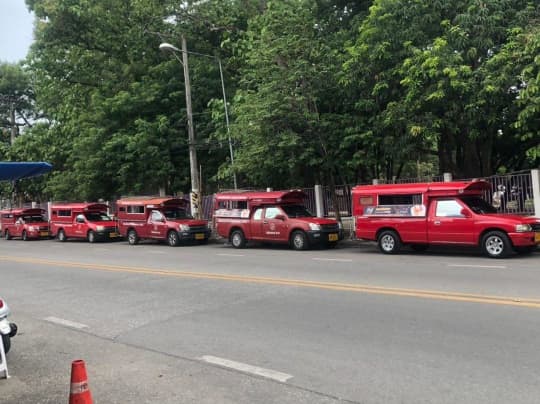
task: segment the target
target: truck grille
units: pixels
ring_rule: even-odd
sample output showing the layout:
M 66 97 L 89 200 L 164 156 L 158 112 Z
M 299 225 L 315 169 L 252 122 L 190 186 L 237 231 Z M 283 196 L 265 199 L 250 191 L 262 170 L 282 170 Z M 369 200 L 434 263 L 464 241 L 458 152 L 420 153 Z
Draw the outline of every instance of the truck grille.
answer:
M 538 224 L 532 224 L 531 226 L 533 231 L 538 232 L 540 232 L 540 223 Z
M 321 230 L 324 232 L 338 232 L 339 230 L 338 224 L 324 224 L 326 225 L 321 225 Z
M 208 228 L 205 226 L 194 226 L 190 227 L 190 232 L 195 233 L 204 233 L 208 231 Z

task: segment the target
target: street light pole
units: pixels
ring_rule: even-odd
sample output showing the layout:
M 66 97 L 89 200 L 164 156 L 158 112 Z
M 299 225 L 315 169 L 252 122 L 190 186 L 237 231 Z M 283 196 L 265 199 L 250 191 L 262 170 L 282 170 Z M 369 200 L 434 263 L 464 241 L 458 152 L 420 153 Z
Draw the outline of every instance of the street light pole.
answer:
M 183 67 L 185 91 L 188 128 L 188 143 L 190 163 L 191 189 L 190 199 L 191 205 L 191 213 L 193 217 L 200 218 L 199 209 L 200 198 L 199 197 L 200 186 L 199 181 L 199 173 L 197 160 L 195 138 L 191 99 L 191 90 L 189 73 L 188 58 L 187 43 L 184 35 L 181 36 L 182 48 L 181 50 L 170 44 L 166 43 L 160 44 L 159 48 L 164 51 L 172 51 L 175 56 L 182 65 Z M 178 58 L 175 52 L 182 52 L 182 59 Z
M 191 99 L 191 91 L 188 62 L 187 43 L 184 35 L 182 35 L 182 55 L 185 84 L 185 91 L 188 126 L 188 136 L 189 148 L 190 166 L 191 182 L 192 188 L 190 197 L 191 203 L 192 216 L 199 219 L 199 194 L 200 188 L 198 167 L 196 151 Z

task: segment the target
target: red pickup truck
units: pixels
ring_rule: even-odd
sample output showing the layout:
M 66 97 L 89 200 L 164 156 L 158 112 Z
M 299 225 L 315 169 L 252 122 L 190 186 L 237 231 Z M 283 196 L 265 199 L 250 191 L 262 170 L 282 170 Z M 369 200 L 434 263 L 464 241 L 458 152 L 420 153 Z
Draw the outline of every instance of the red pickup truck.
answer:
M 50 234 L 49 228 L 49 224 L 45 218 L 45 210 L 33 208 L 27 209 L 19 209 L 5 210 L 0 212 L 0 220 L 2 233 L 7 241 L 15 237 L 19 237 L 23 240 L 45 238 L 49 238 Z
M 195 242 L 199 244 L 207 244 L 210 234 L 210 229 L 206 220 L 193 219 L 188 210 L 189 203 L 186 199 L 173 197 L 132 197 L 117 200 L 117 215 L 119 230 L 122 235 L 127 238 L 129 245 L 135 245 L 142 239 L 152 239 L 167 242 L 169 246 L 177 246 L 183 241 Z
M 491 189 L 490 183 L 484 181 L 452 182 L 357 186 L 352 189 L 353 214 L 355 218 L 356 238 L 377 241 L 379 248 L 383 253 L 392 254 L 398 253 L 403 245 L 410 245 L 415 251 L 421 251 L 434 244 L 447 245 L 479 246 L 487 257 L 500 258 L 509 256 L 512 252 L 529 253 L 535 250 L 540 242 L 540 220 L 530 217 L 501 214 L 482 197 Z
M 235 248 L 244 248 L 248 240 L 277 243 L 288 244 L 295 250 L 304 250 L 313 245 L 319 245 L 332 248 L 343 238 L 343 231 L 340 223 L 333 219 L 315 217 L 304 207 L 304 201 L 307 196 L 304 192 L 297 190 L 289 191 L 257 192 L 232 192 L 216 194 L 214 218 L 216 231 L 220 236 L 228 239 Z

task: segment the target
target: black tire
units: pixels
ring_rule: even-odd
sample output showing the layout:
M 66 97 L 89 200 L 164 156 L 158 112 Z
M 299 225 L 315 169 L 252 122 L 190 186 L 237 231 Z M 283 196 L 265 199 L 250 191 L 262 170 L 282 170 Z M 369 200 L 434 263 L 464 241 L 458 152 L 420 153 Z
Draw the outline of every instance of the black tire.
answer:
M 12 238 L 9 232 L 9 230 L 6 230 L 5 233 L 5 239 L 7 240 L 11 240 Z
M 295 250 L 299 251 L 308 249 L 309 245 L 309 244 L 306 233 L 304 231 L 298 230 L 294 231 L 291 235 L 290 242 L 291 247 Z
M 135 245 L 139 243 L 139 237 L 137 233 L 134 229 L 130 229 L 127 234 L 127 239 L 129 244 L 131 245 Z
M 428 245 L 426 244 L 412 244 L 411 247 L 412 250 L 416 252 L 423 252 L 427 250 L 428 249 Z
M 26 231 L 24 231 L 23 230 L 22 235 L 21 237 L 23 241 L 28 241 L 28 237 Z
M 180 239 L 177 231 L 173 230 L 170 230 L 167 234 L 167 244 L 172 247 L 175 247 L 179 245 L 180 241 Z
M 532 253 L 537 250 L 537 246 L 535 245 L 536 246 L 532 246 L 516 247 L 514 248 L 517 253 L 521 255 L 527 255 Z
M 230 240 L 233 247 L 238 249 L 243 248 L 246 246 L 246 240 L 244 234 L 241 230 L 235 230 L 231 233 Z
M 95 232 L 91 230 L 87 232 L 87 238 L 88 242 L 93 243 L 95 243 L 97 238 Z
M 512 246 L 510 241 L 507 235 L 500 231 L 492 231 L 487 233 L 483 236 L 482 241 L 481 247 L 484 254 L 491 258 L 505 258 L 509 256 L 512 250 Z
M 377 242 L 378 242 L 378 246 L 381 252 L 385 254 L 396 254 L 400 251 L 402 244 L 398 234 L 392 230 L 384 230 L 379 236 Z
M 57 234 L 57 237 L 58 241 L 63 242 L 65 242 L 67 239 L 66 235 L 63 229 L 60 229 Z
M 11 346 L 11 339 L 9 335 L 2 335 L 2 339 L 5 353 L 6 355 L 9 351 Z

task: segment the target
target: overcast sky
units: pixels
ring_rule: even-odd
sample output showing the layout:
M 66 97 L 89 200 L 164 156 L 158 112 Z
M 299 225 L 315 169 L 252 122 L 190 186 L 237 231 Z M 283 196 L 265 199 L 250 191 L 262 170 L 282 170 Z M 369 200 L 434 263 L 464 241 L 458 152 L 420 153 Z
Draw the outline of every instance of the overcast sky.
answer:
M 33 27 L 33 16 L 29 13 L 24 0 L 0 0 L 0 62 L 6 62 L 15 63 L 25 58 L 33 39 L 32 35 Z

